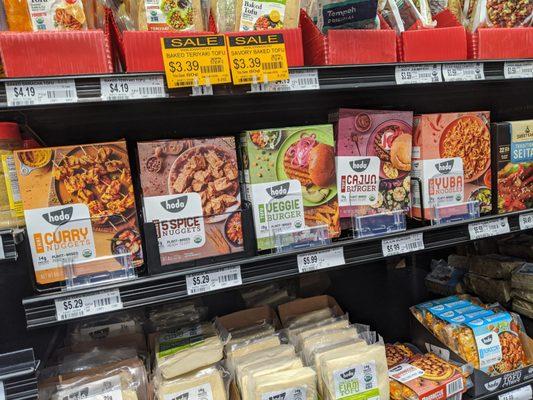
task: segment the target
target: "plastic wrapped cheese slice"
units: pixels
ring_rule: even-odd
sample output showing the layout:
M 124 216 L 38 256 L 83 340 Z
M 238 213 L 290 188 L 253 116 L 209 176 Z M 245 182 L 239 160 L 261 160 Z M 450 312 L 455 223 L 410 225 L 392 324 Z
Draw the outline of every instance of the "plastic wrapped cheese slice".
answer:
M 249 400 L 263 400 L 272 398 L 274 399 L 281 398 L 288 399 L 313 400 L 317 400 L 316 377 L 316 373 L 312 368 L 306 367 L 294 369 L 259 376 L 251 380 L 249 387 Z
M 252 364 L 242 370 L 240 380 L 238 381 L 241 394 L 242 400 L 247 400 L 252 399 L 249 395 L 249 390 L 250 382 L 261 376 L 269 374 L 303 367 L 302 360 L 295 356 L 290 357 L 285 357 L 273 359 L 266 363 L 262 362 Z
M 239 362 L 239 359 L 249 354 L 274 347 L 279 346 L 281 342 L 278 335 L 272 335 L 240 343 L 230 346 L 226 348 L 226 357 L 230 370 L 233 371 L 235 367 Z
M 249 354 L 245 356 L 239 357 L 238 362 L 235 366 L 235 379 L 238 381 L 242 375 L 242 371 L 249 366 L 258 363 L 269 363 L 271 360 L 281 358 L 279 357 L 292 358 L 296 356 L 296 354 L 293 345 L 287 344 L 281 344 L 281 345 L 263 350 L 254 352 Z
M 333 400 L 340 399 L 352 396 L 360 396 L 364 394 L 369 397 L 377 397 L 385 399 L 389 398 L 389 389 L 388 370 L 385 349 L 383 343 L 376 343 L 367 346 L 352 354 L 347 355 L 340 358 L 327 359 L 321 361 L 321 373 L 324 385 L 323 390 L 325 397 Z
M 316 334 L 306 338 L 301 341 L 301 356 L 307 365 L 312 365 L 313 360 L 312 356 L 315 351 L 320 348 L 348 341 L 356 342 L 356 341 L 360 340 L 358 331 L 352 327 L 341 329 L 337 329 L 316 333 Z

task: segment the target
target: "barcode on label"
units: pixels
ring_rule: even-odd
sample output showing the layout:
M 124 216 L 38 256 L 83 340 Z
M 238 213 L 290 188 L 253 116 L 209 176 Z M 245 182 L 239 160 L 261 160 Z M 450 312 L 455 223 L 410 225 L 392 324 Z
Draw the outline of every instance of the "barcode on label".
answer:
M 8 171 L 7 171 L 12 191 L 13 199 L 15 201 L 21 201 L 19 185 L 18 181 L 14 159 L 12 156 L 8 156 L 7 158 L 6 156 L 6 162 L 8 169 Z
M 266 62 L 261 64 L 263 69 L 266 70 L 280 69 L 283 68 L 283 63 L 278 61 L 279 62 Z
M 57 321 L 62 321 L 91 315 L 100 314 L 100 313 L 122 309 L 123 305 L 121 299 L 119 289 L 111 289 L 109 290 L 102 290 L 95 293 L 91 293 L 57 299 L 55 300 L 56 314 Z
M 417 233 L 404 236 L 382 240 L 382 252 L 385 257 L 417 251 L 425 249 L 422 233 Z
M 205 74 L 212 73 L 219 73 L 223 71 L 224 69 L 222 65 L 212 65 L 208 66 L 200 66 L 200 69 L 201 73 Z
M 111 298 L 109 298 L 95 299 L 93 303 L 94 306 L 97 307 L 102 307 L 107 306 L 118 303 L 120 302 L 120 298 L 119 296 L 115 296 Z
M 220 282 L 227 283 L 225 282 L 235 281 L 239 279 L 239 275 L 237 274 L 232 274 L 228 275 L 221 275 L 219 278 Z
M 447 395 L 448 397 L 462 392 L 464 388 L 463 381 L 462 377 L 459 378 L 449 383 L 446 385 L 446 389 Z
M 164 94 L 164 91 L 162 87 L 140 87 L 139 89 L 139 93 L 142 95 L 160 95 Z
M 48 99 L 67 98 L 71 98 L 74 96 L 74 92 L 70 90 L 58 90 L 54 91 L 46 91 L 46 96 L 47 94 Z
M 317 79 L 311 78 L 302 77 L 300 78 L 296 78 L 295 83 L 296 85 L 303 86 L 310 86 L 315 85 L 319 83 Z
M 241 285 L 242 283 L 241 271 L 240 266 L 221 268 L 205 272 L 186 275 L 186 286 L 188 295 L 192 295 L 230 287 Z

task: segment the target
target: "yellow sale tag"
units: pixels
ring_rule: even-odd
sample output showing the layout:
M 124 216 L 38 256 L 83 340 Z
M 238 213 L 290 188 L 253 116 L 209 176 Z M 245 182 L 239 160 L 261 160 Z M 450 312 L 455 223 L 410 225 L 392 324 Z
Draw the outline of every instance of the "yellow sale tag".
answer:
M 247 36 L 229 36 L 229 53 L 233 84 L 243 84 L 269 82 L 284 80 L 289 79 L 289 75 L 286 54 L 284 39 L 282 34 L 259 34 Z
M 169 88 L 188 87 L 199 85 L 212 85 L 231 82 L 231 78 L 224 35 L 211 35 L 209 36 L 201 36 L 161 38 L 162 52 L 167 84 Z

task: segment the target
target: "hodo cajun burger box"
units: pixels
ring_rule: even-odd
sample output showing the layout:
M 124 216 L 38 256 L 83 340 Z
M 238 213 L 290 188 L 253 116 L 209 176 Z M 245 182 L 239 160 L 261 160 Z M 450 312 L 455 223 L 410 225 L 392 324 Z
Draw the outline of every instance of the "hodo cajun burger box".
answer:
M 37 284 L 45 285 L 67 280 L 65 265 L 72 265 L 74 277 L 121 270 L 126 265 L 139 268 L 143 262 L 142 250 L 126 143 L 120 141 L 114 142 L 16 151 L 14 157 L 18 178 Z
M 500 306 L 486 305 L 467 295 L 459 295 L 435 300 L 417 305 L 411 308 L 411 335 L 414 344 L 420 348 L 428 348 L 441 354 L 449 354 L 450 360 L 462 363 L 469 362 L 474 368 L 472 376 L 473 387 L 469 389 L 468 394 L 475 397 L 490 393 L 507 389 L 533 378 L 533 340 L 526 334 L 519 316 L 503 310 Z
M 241 220 L 241 203 L 235 142 L 234 137 L 223 137 L 214 139 L 200 139 L 164 140 L 138 143 L 138 154 L 143 200 L 144 220 L 155 224 L 162 266 L 178 263 L 189 262 L 203 258 L 218 256 L 229 256 L 243 251 L 243 234 Z

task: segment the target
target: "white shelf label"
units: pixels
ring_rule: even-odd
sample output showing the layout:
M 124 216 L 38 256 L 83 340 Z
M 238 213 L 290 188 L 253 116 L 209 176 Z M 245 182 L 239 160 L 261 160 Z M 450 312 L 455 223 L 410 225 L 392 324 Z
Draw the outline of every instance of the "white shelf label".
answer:
M 442 82 L 442 66 L 439 64 L 422 64 L 420 65 L 414 65 L 396 66 L 395 71 L 395 80 L 398 85 L 405 84 L 418 84 Z
M 165 97 L 164 81 L 162 76 L 155 76 L 153 77 L 131 77 L 101 78 L 100 80 L 101 92 L 101 97 L 103 101 L 130 100 L 138 99 L 161 98 Z
M 5 254 L 3 246 L 3 241 L 1 235 L 0 236 L 0 260 L 5 259 Z
M 230 287 L 242 285 L 241 269 L 240 266 L 233 266 L 231 267 L 221 268 L 199 273 L 186 275 L 186 283 L 188 296 L 212 291 Z
M 307 70 L 290 71 L 288 80 L 264 83 L 255 83 L 251 84 L 251 93 L 268 92 L 279 92 L 292 91 L 313 90 L 317 90 L 320 88 L 318 75 L 318 71 L 315 69 L 305 69 Z
M 483 80 L 485 79 L 484 72 L 484 63 L 450 63 L 442 65 L 442 70 L 444 81 L 448 82 L 459 81 L 470 81 Z
M 515 62 L 509 61 L 504 63 L 504 75 L 505 79 L 533 78 L 533 61 L 517 61 Z
M 5 396 L 4 386 L 2 381 L 0 381 L 0 400 L 5 400 L 6 397 Z
M 197 86 L 199 85 L 195 86 L 192 86 L 192 96 L 204 96 L 213 95 L 213 86 L 211 85 L 205 85 Z
M 533 390 L 531 384 L 526 386 L 525 386 L 506 393 L 502 394 L 498 396 L 498 400 L 531 400 L 533 397 Z
M 510 229 L 507 217 L 504 217 L 493 220 L 470 223 L 468 227 L 469 231 L 470 239 L 473 240 L 480 239 L 503 234 L 509 233 Z
M 78 100 L 74 79 L 57 79 L 55 80 L 45 80 L 23 81 L 6 82 L 5 85 L 7 100 L 7 105 L 10 107 L 19 106 L 40 105 L 66 103 L 76 103 Z
M 387 239 L 382 239 L 382 252 L 385 257 L 407 253 L 425 249 L 423 238 L 423 233 L 416 233 L 398 237 Z
M 428 352 L 431 352 L 435 354 L 445 361 L 449 361 L 450 357 L 450 352 L 449 350 L 429 343 L 425 343 L 426 348 Z
M 302 273 L 346 264 L 345 263 L 343 247 L 331 249 L 297 255 L 297 263 L 299 272 Z
M 71 296 L 55 300 L 56 314 L 57 320 L 61 321 L 103 313 L 118 310 L 123 308 L 123 306 L 120 295 L 119 289 L 111 289 L 109 290 L 104 290 L 93 293 L 84 294 Z
M 533 228 L 533 213 L 528 213 L 524 214 L 520 214 L 519 217 L 519 225 L 521 230 L 524 230 Z

